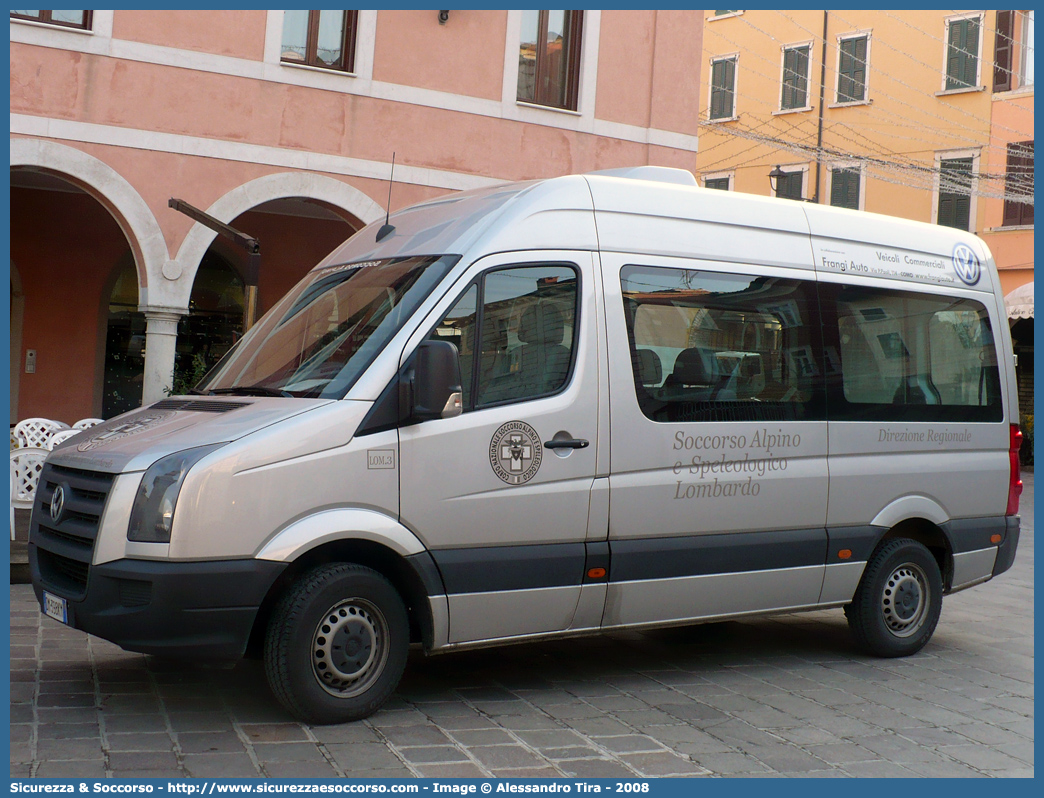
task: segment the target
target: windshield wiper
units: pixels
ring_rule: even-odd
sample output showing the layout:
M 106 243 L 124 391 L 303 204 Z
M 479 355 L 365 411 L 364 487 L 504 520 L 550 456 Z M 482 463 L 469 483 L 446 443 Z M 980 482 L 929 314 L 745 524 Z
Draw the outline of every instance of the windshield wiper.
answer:
M 275 389 L 260 385 L 254 385 L 252 386 L 239 386 L 235 387 L 214 389 L 207 392 L 210 395 L 234 395 L 257 396 L 269 396 L 276 397 L 293 398 L 294 394 L 284 390 Z

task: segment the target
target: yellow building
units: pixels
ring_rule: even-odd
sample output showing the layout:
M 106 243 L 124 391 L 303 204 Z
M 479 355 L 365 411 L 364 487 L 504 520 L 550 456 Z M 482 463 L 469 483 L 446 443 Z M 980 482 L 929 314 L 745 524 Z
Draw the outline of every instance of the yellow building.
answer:
M 982 235 L 996 258 L 1005 295 L 1033 282 L 1033 11 L 1016 10 L 819 11 L 706 10 L 698 164 L 699 181 L 707 187 L 807 200 L 957 227 Z M 1032 402 L 1032 334 L 1016 336 L 1017 350 L 1024 345 L 1019 371 L 1025 402 Z

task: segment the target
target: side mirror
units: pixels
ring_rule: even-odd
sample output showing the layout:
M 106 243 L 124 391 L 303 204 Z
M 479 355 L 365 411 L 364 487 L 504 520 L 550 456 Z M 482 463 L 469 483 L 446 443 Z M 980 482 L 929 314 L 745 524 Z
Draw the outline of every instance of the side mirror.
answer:
M 408 414 L 408 424 L 435 419 L 456 417 L 462 413 L 462 394 L 459 358 L 456 346 L 446 341 L 424 340 L 419 346 L 414 356 L 412 366 L 404 377 L 402 384 L 409 391 Z

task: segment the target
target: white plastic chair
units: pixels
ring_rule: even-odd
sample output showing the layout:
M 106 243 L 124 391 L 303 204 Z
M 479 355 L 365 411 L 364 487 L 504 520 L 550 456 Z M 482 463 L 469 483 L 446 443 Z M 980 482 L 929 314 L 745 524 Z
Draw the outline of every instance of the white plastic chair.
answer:
M 10 485 L 11 489 L 10 496 L 10 533 L 12 542 L 16 539 L 16 529 L 15 514 L 14 499 L 16 491 L 16 480 L 14 468 L 12 466 L 10 473 Z
M 86 418 L 78 421 L 73 424 L 72 429 L 79 430 L 87 429 L 101 423 L 103 423 L 104 419 L 94 418 Z
M 60 443 L 79 434 L 84 430 L 73 428 L 59 431 L 54 433 L 50 438 L 47 444 L 46 448 L 53 451 Z
M 54 433 L 64 429 L 69 429 L 68 425 L 62 422 L 43 418 L 29 418 L 18 422 L 15 427 L 15 435 L 21 447 L 40 448 L 46 448 L 48 440 Z
M 12 507 L 31 509 L 33 505 L 38 484 L 44 461 L 49 453 L 48 449 L 36 447 L 23 447 L 10 452 L 12 487 Z

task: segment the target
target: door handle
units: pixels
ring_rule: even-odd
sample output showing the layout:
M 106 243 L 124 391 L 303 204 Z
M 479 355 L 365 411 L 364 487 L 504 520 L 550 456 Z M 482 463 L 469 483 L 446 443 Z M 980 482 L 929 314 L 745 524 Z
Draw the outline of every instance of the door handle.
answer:
M 589 447 L 589 441 L 585 439 L 554 439 L 544 443 L 544 448 L 553 450 L 556 449 L 583 449 Z

